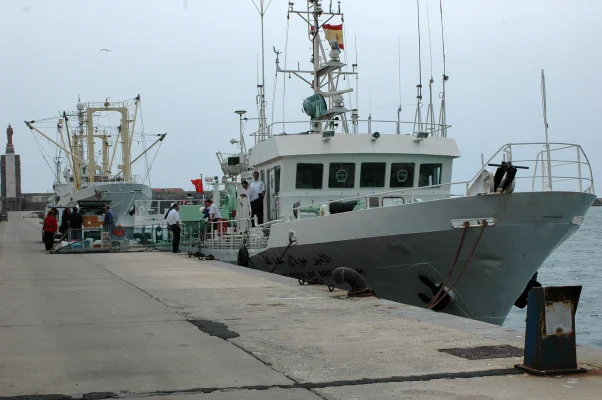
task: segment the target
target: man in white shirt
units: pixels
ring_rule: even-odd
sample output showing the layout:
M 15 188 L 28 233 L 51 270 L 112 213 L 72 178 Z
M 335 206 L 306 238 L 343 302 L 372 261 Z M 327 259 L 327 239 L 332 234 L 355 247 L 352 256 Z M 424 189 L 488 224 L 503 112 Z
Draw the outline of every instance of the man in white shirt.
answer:
M 170 230 L 171 230 L 173 235 L 172 246 L 173 253 L 180 253 L 179 247 L 181 231 L 181 222 L 180 217 L 178 212 L 179 208 L 179 204 L 175 204 L 173 208 L 168 212 L 167 216 L 166 221 Z
M 218 208 L 218 207 L 213 204 L 212 200 L 209 199 L 205 201 L 205 207 L 209 210 L 208 215 L 210 223 L 211 222 L 216 222 L 222 219 L 220 212 Z
M 241 197 L 246 198 L 244 197 L 248 198 L 251 205 L 251 212 L 252 210 L 251 218 L 254 225 L 254 217 L 256 214 L 255 210 L 252 205 L 257 201 L 255 200 L 258 200 L 260 196 L 254 186 L 247 184 L 249 183 L 245 180 L 241 182 L 241 184 L 246 193 L 241 194 Z
M 257 199 L 251 202 L 252 215 L 257 215 L 259 224 L 263 224 L 263 200 L 265 196 L 266 191 L 264 182 L 259 178 L 259 172 L 254 170 L 253 175 L 253 180 L 250 185 L 259 195 Z
M 241 197 L 248 197 L 250 202 L 252 202 L 258 199 L 259 195 L 255 187 L 254 186 L 250 186 L 246 180 L 241 182 L 242 187 L 245 191 L 245 193 L 241 194 Z
M 212 200 L 208 199 L 209 200 L 205 200 L 205 209 L 209 211 L 207 213 L 208 218 L 208 222 L 207 229 L 211 229 L 211 227 L 215 230 L 219 229 L 217 223 L 222 220 L 222 218 L 218 207 L 213 204 Z

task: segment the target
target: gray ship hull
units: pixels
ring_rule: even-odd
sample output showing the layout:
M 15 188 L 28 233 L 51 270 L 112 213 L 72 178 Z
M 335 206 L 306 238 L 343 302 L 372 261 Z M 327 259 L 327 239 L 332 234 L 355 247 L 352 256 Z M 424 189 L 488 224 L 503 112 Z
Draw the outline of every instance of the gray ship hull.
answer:
M 473 220 L 493 217 L 495 225 L 486 227 L 476 248 L 481 227 L 469 228 L 459 258 L 447 285 L 457 280 L 452 292 L 452 300 L 442 311 L 448 313 L 495 324 L 502 325 L 508 313 L 530 279 L 550 254 L 579 228 L 579 217 L 584 216 L 596 198 L 592 194 L 561 192 L 542 192 L 467 197 L 357 211 L 277 224 L 272 227 L 269 247 L 264 251 L 249 258 L 249 267 L 308 281 L 312 280 L 327 284 L 334 284 L 330 276 L 336 267 L 348 267 L 358 270 L 379 297 L 398 302 L 423 307 L 427 304 L 419 297 L 419 293 L 433 298 L 433 292 L 419 277 L 425 277 L 436 285 L 443 283 L 451 268 L 463 234 L 463 228 L 452 228 L 451 220 Z M 297 242 L 287 249 L 288 232 L 295 231 Z M 474 247 L 474 254 L 462 274 L 461 271 Z M 346 284 L 334 286 L 349 289 Z
M 137 201 L 150 201 L 152 198 L 152 191 L 149 186 L 142 184 L 123 182 L 107 182 L 105 183 L 98 183 L 62 197 L 57 204 L 57 206 L 64 207 L 73 207 L 78 205 L 78 201 L 99 201 L 104 202 L 110 205 L 115 215 L 116 224 L 125 227 L 133 227 L 135 214 L 130 214 Z

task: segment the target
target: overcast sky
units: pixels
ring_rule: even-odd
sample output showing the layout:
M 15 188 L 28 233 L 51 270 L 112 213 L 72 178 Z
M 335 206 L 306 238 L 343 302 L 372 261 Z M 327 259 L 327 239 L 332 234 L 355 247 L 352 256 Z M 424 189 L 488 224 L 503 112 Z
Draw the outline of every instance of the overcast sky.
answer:
M 56 116 L 58 111 L 73 110 L 80 94 L 82 101 L 125 100 L 141 94 L 145 133 L 169 133 L 156 158 L 151 175 L 153 187 L 180 187 L 193 191 L 190 180 L 202 175 L 221 175 L 215 156 L 216 151 L 237 151 L 228 141 L 238 135 L 238 118 L 233 111 L 243 108 L 256 117 L 257 56 L 261 49 L 259 17 L 251 0 L 0 0 L 0 52 L 0 125 L 3 133 L 9 123 L 13 124 L 15 151 L 21 155 L 23 192 L 51 191 L 53 176 L 23 120 Z M 449 136 L 456 139 L 464 157 L 455 162 L 454 180 L 470 179 L 480 166 L 480 153 L 491 154 L 504 143 L 516 141 L 540 141 L 544 139 L 540 92 L 540 69 L 546 72 L 550 141 L 581 143 L 590 158 L 598 186 L 602 185 L 601 131 L 596 119 L 602 108 L 600 103 L 602 60 L 602 2 L 594 0 L 447 0 L 443 2 L 448 81 L 447 96 Z M 403 120 L 413 120 L 418 68 L 415 0 L 343 0 L 347 56 L 354 63 L 356 39 L 359 70 L 359 107 L 361 118 L 395 119 L 400 99 L 398 53 L 401 57 L 401 99 Z M 266 15 L 266 91 L 271 121 L 275 67 L 272 45 L 284 52 L 286 43 L 288 1 L 274 0 Z M 428 4 L 436 95 L 440 90 L 442 68 L 439 1 L 421 2 L 422 20 L 423 83 L 426 87 L 430 71 L 426 9 Z M 308 66 L 310 52 L 303 23 L 297 18 L 290 21 L 287 64 Z M 287 78 L 284 118 L 305 121 L 301 108 L 302 99 L 312 94 L 306 86 Z M 278 78 L 274 120 L 283 120 L 282 76 Z M 247 132 L 253 130 L 255 121 L 248 121 Z M 142 149 L 138 144 L 134 149 L 134 156 Z

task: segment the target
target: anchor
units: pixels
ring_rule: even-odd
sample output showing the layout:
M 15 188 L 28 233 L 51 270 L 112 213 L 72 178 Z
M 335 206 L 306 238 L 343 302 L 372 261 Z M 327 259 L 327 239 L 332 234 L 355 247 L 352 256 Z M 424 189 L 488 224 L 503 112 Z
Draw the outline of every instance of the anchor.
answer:
M 497 192 L 501 185 L 501 193 L 504 193 L 511 185 L 514 179 L 518 169 L 529 169 L 529 167 L 523 166 L 517 166 L 513 165 L 511 161 L 502 161 L 502 164 L 488 164 L 489 166 L 493 166 L 498 167 L 494 176 L 494 184 L 493 193 Z
M 420 275 L 418 278 L 420 279 L 422 283 L 431 289 L 433 296 L 436 296 L 440 290 L 443 284 L 435 285 L 431 280 L 424 276 Z M 441 301 L 439 301 L 437 305 L 433 308 L 433 311 L 440 311 L 446 307 L 451 300 L 451 298 L 447 292 Z M 432 300 L 433 299 L 422 293 L 418 293 L 418 297 L 427 304 L 431 303 Z

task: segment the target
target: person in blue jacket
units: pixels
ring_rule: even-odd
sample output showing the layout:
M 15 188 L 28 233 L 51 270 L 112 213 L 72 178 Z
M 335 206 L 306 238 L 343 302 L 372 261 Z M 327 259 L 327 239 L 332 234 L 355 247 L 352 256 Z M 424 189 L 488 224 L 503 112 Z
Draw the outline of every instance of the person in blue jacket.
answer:
M 115 218 L 114 214 L 109 205 L 105 205 L 104 210 L 105 208 L 105 213 L 103 225 L 105 229 L 110 233 L 111 235 L 115 226 Z

